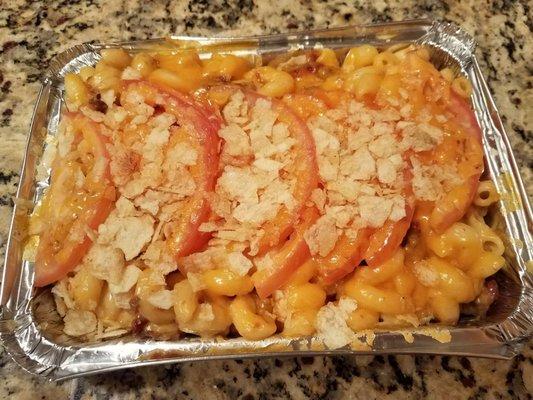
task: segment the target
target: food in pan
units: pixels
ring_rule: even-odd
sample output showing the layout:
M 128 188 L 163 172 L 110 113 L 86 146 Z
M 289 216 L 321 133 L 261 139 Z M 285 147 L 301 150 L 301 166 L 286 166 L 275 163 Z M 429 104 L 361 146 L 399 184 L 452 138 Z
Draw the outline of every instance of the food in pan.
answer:
M 458 321 L 463 308 L 483 314 L 497 295 L 497 285 L 489 278 L 504 265 L 504 244 L 485 219 L 488 208 L 499 199 L 491 180 L 482 179 L 484 161 L 481 134 L 469 101 L 471 87 L 467 79 L 447 68 L 439 70 L 431 63 L 427 49 L 413 46 L 383 49 L 365 45 L 342 52 L 325 48 L 278 56 L 264 61 L 215 52 L 206 57 L 189 48 L 130 54 L 120 49 L 103 50 L 100 62 L 65 76 L 66 105 L 55 141 L 48 147 L 45 159 L 52 159 L 50 185 L 30 219 L 29 230 L 35 249 L 35 287 L 53 285 L 52 292 L 67 335 L 100 339 L 130 332 L 160 338 L 176 338 L 184 334 L 262 339 L 278 334 L 291 338 L 317 334 L 330 349 L 352 342 L 356 331 L 436 324 L 452 325 Z

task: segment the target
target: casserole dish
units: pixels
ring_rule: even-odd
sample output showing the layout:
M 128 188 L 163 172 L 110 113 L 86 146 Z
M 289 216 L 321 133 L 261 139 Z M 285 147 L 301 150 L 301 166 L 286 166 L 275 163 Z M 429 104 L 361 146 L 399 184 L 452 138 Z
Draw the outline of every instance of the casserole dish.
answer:
M 247 38 L 177 38 L 104 45 L 83 45 L 72 48 L 56 58 L 43 78 L 43 85 L 35 109 L 12 222 L 2 286 L 2 316 L 1 335 L 7 349 L 14 359 L 30 372 L 46 375 L 52 379 L 61 379 L 96 372 L 143 365 L 216 358 L 286 355 L 359 353 L 364 354 L 395 353 L 426 353 L 457 354 L 507 358 L 516 354 L 522 341 L 530 335 L 532 310 L 531 277 L 532 246 L 530 233 L 531 213 L 529 203 L 500 120 L 474 56 L 474 41 L 455 26 L 427 21 L 410 22 L 359 26 L 332 30 Z M 506 255 L 507 265 L 496 277 L 501 293 L 484 320 L 461 320 L 456 327 L 429 326 L 404 330 L 365 332 L 359 341 L 347 348 L 328 350 L 315 338 L 288 339 L 277 336 L 257 341 L 239 338 L 223 340 L 211 339 L 188 339 L 159 341 L 131 336 L 94 343 L 84 343 L 62 334 L 61 320 L 55 312 L 49 290 L 34 290 L 32 265 L 22 258 L 27 216 L 47 186 L 47 179 L 37 180 L 36 171 L 46 143 L 46 135 L 57 131 L 61 110 L 64 104 L 63 76 L 98 61 L 102 48 L 123 48 L 131 52 L 170 48 L 177 42 L 208 52 L 221 47 L 238 56 L 274 55 L 290 51 L 324 47 L 340 49 L 369 44 L 379 47 L 413 43 L 423 45 L 429 49 L 432 62 L 440 68 L 448 67 L 467 76 L 473 87 L 472 100 L 478 122 L 482 129 L 486 163 L 485 170 L 500 194 L 499 210 L 494 215 L 508 239 Z

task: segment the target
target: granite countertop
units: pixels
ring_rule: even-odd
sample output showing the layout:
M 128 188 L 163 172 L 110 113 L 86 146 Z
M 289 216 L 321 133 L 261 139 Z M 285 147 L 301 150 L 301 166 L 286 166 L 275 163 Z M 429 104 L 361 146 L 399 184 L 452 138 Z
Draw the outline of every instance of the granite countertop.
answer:
M 532 99 L 533 11 L 527 1 L 495 0 L 488 2 L 469 1 L 405 0 L 378 0 L 371 6 L 360 6 L 360 1 L 306 1 L 218 0 L 214 1 L 72 0 L 33 1 L 11 0 L 0 3 L 0 261 L 3 260 L 9 220 L 33 104 L 39 88 L 39 78 L 52 56 L 76 44 L 89 41 L 132 40 L 176 34 L 212 34 L 218 32 L 241 34 L 280 32 L 299 29 L 428 17 L 457 23 L 478 40 L 477 55 L 501 113 L 529 194 L 533 193 L 532 164 Z M 198 398 L 221 399 L 319 398 L 388 399 L 445 398 L 456 399 L 531 399 L 533 391 L 533 343 L 529 342 L 519 356 L 509 362 L 449 356 L 376 356 L 293 358 L 204 362 L 130 370 L 57 383 L 51 383 L 24 372 L 0 349 L 0 398 L 21 399 L 133 399 Z

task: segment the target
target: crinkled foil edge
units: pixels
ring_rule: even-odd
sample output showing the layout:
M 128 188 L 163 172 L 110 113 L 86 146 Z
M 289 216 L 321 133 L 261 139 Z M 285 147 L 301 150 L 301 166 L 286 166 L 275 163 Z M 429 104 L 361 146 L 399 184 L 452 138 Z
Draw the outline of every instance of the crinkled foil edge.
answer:
M 531 225 L 533 220 L 527 196 L 503 126 L 474 54 L 475 44 L 474 39 L 456 26 L 427 20 L 357 26 L 327 30 L 245 38 L 191 38 L 179 37 L 103 45 L 82 45 L 74 47 L 56 57 L 43 77 L 43 83 L 33 115 L 9 237 L 0 296 L 0 338 L 11 357 L 27 371 L 54 380 L 59 380 L 100 372 L 139 366 L 199 360 L 290 355 L 294 356 L 326 354 L 378 354 L 382 353 L 413 354 L 435 353 L 500 358 L 510 358 L 517 354 L 523 341 L 533 332 L 533 290 Z M 492 317 L 490 321 L 448 328 L 436 326 L 407 329 L 394 332 L 363 332 L 349 348 L 326 350 L 318 338 L 289 339 L 276 337 L 254 342 L 241 339 L 189 339 L 174 341 L 158 341 L 130 336 L 99 343 L 55 342 L 45 330 L 46 321 L 37 321 L 33 304 L 41 294 L 33 290 L 33 273 L 31 264 L 21 261 L 23 238 L 21 230 L 29 208 L 28 202 L 35 203 L 47 185 L 47 181 L 35 182 L 35 166 L 43 150 L 44 136 L 56 131 L 62 104 L 62 78 L 66 72 L 76 71 L 82 66 L 92 64 L 99 58 L 99 49 L 106 47 L 123 47 L 133 50 L 173 47 L 171 46 L 203 46 L 202 50 L 224 46 L 237 54 L 264 54 L 311 47 L 347 47 L 365 43 L 384 45 L 399 43 L 413 43 L 426 44 L 435 51 L 434 57 L 441 66 L 452 65 L 468 75 L 473 85 L 474 91 L 472 98 L 477 118 L 482 128 L 488 170 L 499 192 L 518 202 L 518 206 L 502 202 L 500 209 L 505 223 L 506 234 L 510 238 L 509 263 L 513 267 L 506 271 L 510 295 L 502 299 L 501 318 Z

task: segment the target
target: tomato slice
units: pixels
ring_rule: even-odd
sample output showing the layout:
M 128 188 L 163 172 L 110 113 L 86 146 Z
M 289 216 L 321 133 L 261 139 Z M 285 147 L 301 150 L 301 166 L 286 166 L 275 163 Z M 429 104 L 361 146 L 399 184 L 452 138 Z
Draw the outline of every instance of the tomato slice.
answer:
M 273 109 L 279 113 L 278 120 L 288 125 L 290 131 L 296 141 L 296 158 L 294 163 L 295 167 L 294 173 L 296 176 L 296 185 L 293 194 L 296 204 L 294 210 L 291 214 L 286 208 L 282 208 L 276 217 L 272 220 L 266 223 L 263 227 L 265 233 L 259 241 L 258 250 L 258 254 L 264 254 L 268 249 L 277 245 L 288 237 L 292 231 L 293 226 L 299 217 L 311 193 L 318 186 L 318 166 L 316 158 L 315 144 L 311 134 L 306 124 L 286 106 L 282 102 L 273 100 L 272 99 Z
M 476 117 L 468 101 L 456 93 L 452 90 L 450 94 L 449 103 L 449 109 L 455 116 L 459 124 L 463 126 L 473 138 L 475 138 L 481 145 L 482 141 L 482 133 L 477 121 Z
M 435 232 L 439 233 L 443 232 L 456 222 L 462 219 L 471 204 L 479 186 L 479 180 L 480 174 L 476 174 L 468 178 L 466 182 L 455 187 L 440 200 L 434 207 L 430 215 L 429 220 L 431 226 Z
M 409 167 L 404 170 L 403 174 L 405 186 L 403 191 L 405 198 L 405 217 L 398 221 L 386 221 L 384 225 L 373 232 L 369 239 L 368 246 L 364 254 L 364 258 L 367 264 L 372 267 L 383 263 L 393 256 L 401 244 L 411 225 L 415 210 L 415 200 L 411 185 L 412 179 L 412 174 Z M 410 154 L 405 154 L 403 158 L 408 160 Z
M 304 238 L 304 234 L 316 221 L 319 217 L 319 212 L 314 207 L 307 208 L 303 211 L 301 220 L 290 237 L 279 250 L 272 250 L 270 256 L 273 263 L 273 269 L 266 269 L 256 272 L 253 277 L 254 284 L 257 292 L 261 298 L 265 298 L 269 296 L 276 290 L 280 288 L 290 279 L 292 275 L 304 262 L 308 260 L 311 256 L 308 246 Z
M 371 228 L 360 229 L 356 237 L 352 239 L 345 235 L 342 235 L 331 252 L 325 257 L 319 257 L 315 256 L 314 259 L 317 262 L 319 274 L 324 284 L 329 285 L 334 283 L 341 279 L 350 273 L 360 264 L 363 259 L 363 255 L 368 245 L 368 239 L 371 233 Z
M 341 237 L 332 251 L 327 257 L 323 257 L 317 256 L 313 257 L 319 267 L 319 273 L 324 283 L 329 284 L 333 283 L 349 273 L 363 260 L 360 256 L 363 239 L 368 236 L 369 230 L 363 233 L 361 232 L 355 240 L 350 240 L 344 235 Z M 347 97 L 346 93 L 342 91 L 325 91 L 317 88 L 307 89 L 304 93 L 291 94 L 284 97 L 283 100 L 292 110 L 304 120 L 322 113 L 331 108 L 335 108 L 341 101 Z
M 406 216 L 398 221 L 386 221 L 384 225 L 373 233 L 369 238 L 368 245 L 363 257 L 367 263 L 371 267 L 380 265 L 391 258 L 401 244 L 411 225 L 414 213 L 414 205 L 410 204 L 406 204 L 405 210 Z
M 453 115 L 456 123 L 466 134 L 461 161 L 457 165 L 459 172 L 464 171 L 463 174 L 467 174 L 463 183 L 455 187 L 441 199 L 436 203 L 429 218 L 430 225 L 437 233 L 441 233 L 463 217 L 471 204 L 477 191 L 480 177 L 483 171 L 483 163 L 482 134 L 474 114 L 467 101 L 452 91 L 450 96 L 449 109 Z
M 407 168 L 404 173 L 406 188 L 405 192 L 409 194 L 409 199 L 406 205 L 406 217 L 397 222 L 387 221 L 380 229 L 367 229 L 355 240 L 350 241 L 344 236 L 329 256 L 324 258 L 317 258 L 317 262 L 322 266 L 321 272 L 326 283 L 332 283 L 349 273 L 364 259 L 371 264 L 378 264 L 392 256 L 397 248 L 401 243 L 410 226 L 414 210 L 414 201 L 411 188 L 411 174 Z M 296 113 L 306 120 L 325 111 L 329 108 L 335 108 L 342 102 L 346 102 L 352 99 L 350 94 L 342 90 L 335 90 L 327 91 L 317 88 L 312 88 L 302 93 L 287 95 L 283 99 Z M 367 104 L 367 107 L 376 107 L 372 104 Z M 368 238 L 368 245 L 362 242 Z
M 263 96 L 251 91 L 244 91 L 239 87 L 227 85 L 211 89 L 211 94 L 221 96 L 227 100 L 236 91 L 243 91 L 246 99 L 251 106 L 259 99 L 264 99 L 270 101 L 272 105 L 272 109 L 278 113 L 278 121 L 287 125 L 291 136 L 296 140 L 295 149 L 296 156 L 292 173 L 296 178 L 296 184 L 292 194 L 295 200 L 295 206 L 291 212 L 283 206 L 274 218 L 262 226 L 264 233 L 258 242 L 257 256 L 263 255 L 268 251 L 287 239 L 294 229 L 294 225 L 300 217 L 307 201 L 311 194 L 318 184 L 318 168 L 314 140 L 305 122 L 289 107 L 281 101 Z
M 164 111 L 175 116 L 180 127 L 186 129 L 190 139 L 194 142 L 200 155 L 199 160 L 195 166 L 191 167 L 191 171 L 196 183 L 196 191 L 185 207 L 171 224 L 167 226 L 167 232 L 169 236 L 167 242 L 176 258 L 180 258 L 202 249 L 210 238 L 211 234 L 199 231 L 199 226 L 210 218 L 209 193 L 214 190 L 218 171 L 218 160 L 219 139 L 217 133 L 221 125 L 221 121 L 216 111 L 205 104 L 201 104 L 195 101 L 190 97 L 177 91 L 143 81 L 128 81 L 125 85 L 123 95 L 129 91 L 134 91 L 141 94 L 148 105 L 163 107 Z
M 111 181 L 109 169 L 109 157 L 105 147 L 106 139 L 101 133 L 99 125 L 78 113 L 69 113 L 64 115 L 64 122 L 74 133 L 73 150 L 63 158 L 56 157 L 53 164 L 50 187 L 35 214 L 35 218 L 43 223 L 35 263 L 35 286 L 43 287 L 63 278 L 76 267 L 93 244 L 88 232 L 97 230 L 99 225 L 107 218 L 113 207 L 115 199 L 115 188 Z M 84 178 L 80 184 L 80 177 Z

